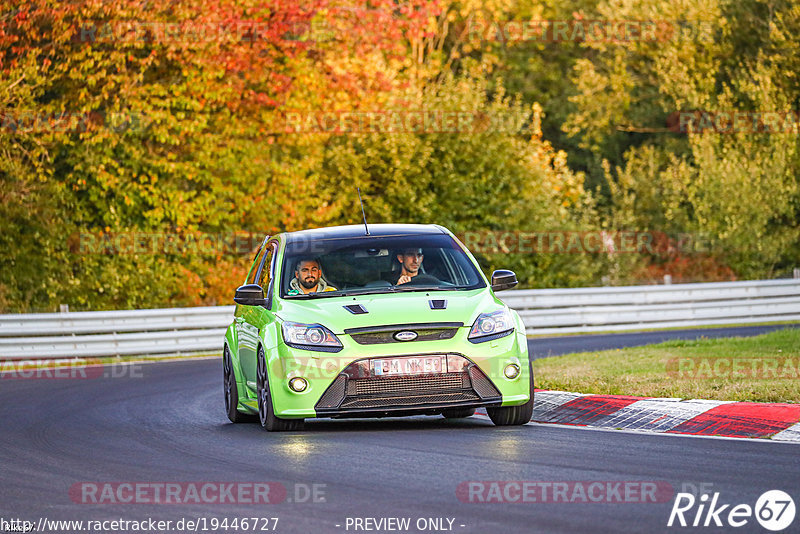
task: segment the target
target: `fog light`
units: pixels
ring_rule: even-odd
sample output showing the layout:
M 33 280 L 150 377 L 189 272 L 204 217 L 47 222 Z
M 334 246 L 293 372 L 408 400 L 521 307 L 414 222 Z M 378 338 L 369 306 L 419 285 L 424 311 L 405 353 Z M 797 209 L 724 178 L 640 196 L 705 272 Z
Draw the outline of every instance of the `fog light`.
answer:
M 307 387 L 307 382 L 304 378 L 300 377 L 294 377 L 289 382 L 289 386 L 293 391 L 298 392 L 303 392 Z
M 516 364 L 508 364 L 504 369 L 504 374 L 507 379 L 514 379 L 519 375 L 520 371 L 520 367 Z

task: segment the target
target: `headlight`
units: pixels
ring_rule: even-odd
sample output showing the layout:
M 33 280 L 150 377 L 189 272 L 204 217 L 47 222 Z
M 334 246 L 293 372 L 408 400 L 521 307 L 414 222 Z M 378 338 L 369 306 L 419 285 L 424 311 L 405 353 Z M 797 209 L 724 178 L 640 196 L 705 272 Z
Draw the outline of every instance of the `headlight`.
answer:
M 287 321 L 282 324 L 282 330 L 283 338 L 286 344 L 292 347 L 309 350 L 328 352 L 337 352 L 342 350 L 343 346 L 339 339 L 329 330 L 320 324 L 304 324 Z
M 513 320 L 511 314 L 508 310 L 504 309 L 494 312 L 481 314 L 474 323 L 468 336 L 469 340 L 474 343 L 478 343 L 502 337 L 513 332 L 514 326 Z

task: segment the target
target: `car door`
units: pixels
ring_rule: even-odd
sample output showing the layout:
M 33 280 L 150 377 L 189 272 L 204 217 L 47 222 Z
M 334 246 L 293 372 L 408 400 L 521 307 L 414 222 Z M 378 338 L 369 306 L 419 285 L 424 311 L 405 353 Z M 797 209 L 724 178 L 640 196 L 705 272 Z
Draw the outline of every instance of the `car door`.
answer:
M 270 322 L 274 320 L 274 315 L 271 310 L 272 284 L 272 274 L 275 262 L 277 242 L 271 241 L 266 244 L 263 258 L 251 283 L 256 283 L 263 288 L 267 304 L 263 306 L 241 306 L 241 319 L 238 323 L 239 356 L 241 364 L 241 368 L 248 386 L 254 389 L 256 385 L 256 356 L 261 330 Z
M 253 344 L 253 340 L 252 336 L 248 335 L 249 330 L 243 326 L 245 323 L 245 315 L 247 315 L 249 306 L 237 304 L 234 315 L 235 328 L 237 336 L 237 348 L 241 371 L 245 373 L 245 367 L 244 362 L 254 360 L 256 347 Z M 268 251 L 267 242 L 268 238 L 265 238 L 258 250 L 252 264 L 245 282 L 247 285 L 255 283 L 256 278 L 260 271 L 266 255 Z

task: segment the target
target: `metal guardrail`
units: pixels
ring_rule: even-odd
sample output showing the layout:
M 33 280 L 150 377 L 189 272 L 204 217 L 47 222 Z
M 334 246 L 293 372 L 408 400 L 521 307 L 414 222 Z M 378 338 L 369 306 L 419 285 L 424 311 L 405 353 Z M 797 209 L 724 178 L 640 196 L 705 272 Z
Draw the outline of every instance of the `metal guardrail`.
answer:
M 629 330 L 777 321 L 800 321 L 800 280 L 785 280 L 566 289 L 520 290 L 498 293 L 503 301 L 520 313 L 530 335 Z M 0 315 L 0 359 L 39 359 L 221 351 L 223 332 L 232 319 L 234 306 L 114 311 Z
M 529 334 L 587 333 L 602 331 L 617 331 L 780 321 L 800 321 L 800 279 L 666 285 L 511 291 L 499 294 L 502 300 L 520 313 Z
M 225 329 L 232 321 L 235 306 L 205 307 L 89 312 L 70 312 L 64 313 L 0 315 L 0 359 L 31 359 L 189 353 L 221 350 Z

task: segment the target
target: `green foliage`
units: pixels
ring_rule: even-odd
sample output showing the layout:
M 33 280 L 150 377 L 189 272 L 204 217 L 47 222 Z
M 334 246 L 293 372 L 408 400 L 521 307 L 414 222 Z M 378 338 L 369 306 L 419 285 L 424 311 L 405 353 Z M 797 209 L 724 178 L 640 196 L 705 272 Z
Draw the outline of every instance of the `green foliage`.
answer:
M 766 3 L 756 0 L 747 2 L 692 2 L 674 6 L 669 3 L 648 2 L 622 7 L 615 3 L 600 3 L 599 12 L 630 20 L 648 19 L 683 20 L 701 30 L 692 40 L 675 37 L 660 43 L 639 42 L 624 46 L 595 45 L 599 54 L 595 62 L 581 61 L 576 65 L 575 80 L 581 92 L 573 100 L 581 110 L 572 115 L 566 126 L 589 146 L 602 151 L 609 129 L 624 130 L 629 123 L 636 129 L 666 130 L 666 116 L 695 108 L 711 113 L 740 111 L 759 112 L 791 112 L 800 98 L 793 69 L 797 60 L 784 52 L 799 46 L 800 14 L 793 3 Z M 621 224 L 691 233 L 705 238 L 715 262 L 729 266 L 738 278 L 771 277 L 797 264 L 800 233 L 799 131 L 793 133 L 713 132 L 654 133 L 650 139 L 626 151 L 624 164 L 606 166 L 612 201 L 611 221 Z M 759 18 L 770 11 L 770 19 Z
M 309 198 L 310 205 L 324 205 L 329 207 L 322 218 L 314 219 L 315 225 L 358 223 L 360 219 L 355 187 L 361 187 L 371 222 L 441 223 L 458 234 L 475 231 L 503 233 L 590 230 L 595 220 L 591 197 L 583 193 L 582 176 L 574 173 L 566 166 L 565 155 L 554 150 L 540 136 L 538 108 L 526 108 L 518 97 L 509 97 L 499 89 L 491 100 L 486 98 L 486 81 L 448 77 L 438 84 L 428 86 L 411 108 L 442 111 L 482 113 L 496 121 L 483 131 L 475 132 L 337 136 L 328 138 L 317 179 L 318 185 Z M 529 247 L 517 253 L 478 253 L 486 271 L 501 267 L 515 269 L 520 280 L 528 286 L 570 285 L 593 284 L 604 265 L 603 258 L 582 254 L 535 254 Z

